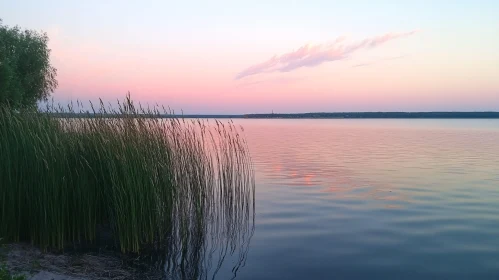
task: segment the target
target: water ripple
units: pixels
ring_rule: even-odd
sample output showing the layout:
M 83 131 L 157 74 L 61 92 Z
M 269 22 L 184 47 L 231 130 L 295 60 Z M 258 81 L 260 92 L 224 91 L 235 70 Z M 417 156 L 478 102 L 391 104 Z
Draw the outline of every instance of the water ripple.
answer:
M 499 279 L 499 122 L 486 120 L 241 120 L 255 164 L 257 180 L 256 207 L 256 231 L 251 245 L 247 268 L 237 276 L 241 279 L 471 279 Z

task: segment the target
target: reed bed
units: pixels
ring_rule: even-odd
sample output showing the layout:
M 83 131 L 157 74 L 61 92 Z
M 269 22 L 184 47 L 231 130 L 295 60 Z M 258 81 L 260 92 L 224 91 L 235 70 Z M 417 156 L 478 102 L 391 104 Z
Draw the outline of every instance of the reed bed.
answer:
M 254 180 L 251 159 L 241 130 L 232 123 L 213 122 L 175 118 L 159 118 L 160 114 L 171 113 L 157 108 L 147 109 L 137 106 L 128 98 L 114 107 L 100 103 L 91 113 L 72 115 L 81 112 L 81 103 L 65 108 L 51 106 L 44 112 L 14 111 L 6 107 L 0 109 L 0 236 L 14 242 L 29 241 L 44 249 L 63 249 L 69 246 L 83 246 L 94 243 L 101 233 L 99 229 L 110 228 L 116 246 L 122 253 L 162 249 L 170 276 L 181 275 L 191 279 L 202 278 L 211 267 L 220 268 L 222 256 L 212 267 L 211 255 L 223 256 L 240 252 L 239 264 L 243 263 L 254 224 Z

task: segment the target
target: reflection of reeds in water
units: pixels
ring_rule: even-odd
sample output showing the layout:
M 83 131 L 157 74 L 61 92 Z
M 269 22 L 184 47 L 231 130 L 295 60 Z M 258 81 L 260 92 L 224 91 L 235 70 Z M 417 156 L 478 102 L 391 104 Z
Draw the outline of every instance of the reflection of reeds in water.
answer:
M 92 113 L 56 120 L 52 114 L 14 112 L 6 108 L 0 109 L 0 198 L 1 205 L 0 222 L 0 235 L 14 241 L 28 240 L 45 248 L 62 248 L 68 244 L 84 244 L 93 242 L 99 233 L 95 230 L 100 225 L 110 227 L 121 252 L 138 252 L 142 250 L 166 248 L 166 271 L 174 278 L 192 279 L 205 277 L 211 266 L 220 267 L 225 255 L 239 253 L 242 264 L 254 224 L 254 188 L 253 169 L 245 140 L 233 123 L 217 122 L 213 125 L 203 121 L 172 118 L 165 119 L 155 118 L 159 113 L 158 109 L 146 110 L 137 107 L 128 99 L 115 110 L 105 108 L 103 104 Z M 215 254 L 219 256 L 217 263 L 211 264 Z M 77 111 L 70 106 L 70 113 Z
M 216 275 L 227 257 L 237 255 L 232 271 L 235 276 L 240 266 L 244 264 L 254 227 L 254 182 L 253 171 L 246 144 L 236 131 L 232 123 L 226 124 L 216 121 L 216 127 L 209 131 L 204 123 L 196 121 L 188 125 L 194 124 L 199 130 L 203 143 L 195 142 L 191 148 L 178 141 L 179 146 L 174 149 L 179 151 L 183 148 L 191 149 L 211 150 L 206 154 L 205 165 L 189 164 L 190 160 L 181 160 L 186 166 L 179 166 L 181 170 L 198 167 L 198 171 L 188 171 L 199 176 L 195 183 L 183 181 L 193 178 L 180 175 L 175 177 L 178 186 L 183 186 L 178 189 L 178 197 L 173 208 L 173 228 L 169 237 L 167 250 L 165 254 L 165 270 L 169 279 L 207 279 Z M 210 167 L 206 170 L 201 170 L 205 167 Z M 183 125 L 189 123 L 182 121 Z

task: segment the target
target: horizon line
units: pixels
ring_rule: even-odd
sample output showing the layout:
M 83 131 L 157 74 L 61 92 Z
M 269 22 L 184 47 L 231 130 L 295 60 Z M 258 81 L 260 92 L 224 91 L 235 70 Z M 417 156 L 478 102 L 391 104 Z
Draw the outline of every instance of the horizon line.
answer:
M 366 111 L 362 112 L 319 112 L 297 113 L 260 113 L 238 114 L 171 114 L 165 113 L 154 115 L 161 118 L 263 118 L 267 119 L 276 118 L 290 118 L 313 119 L 323 118 L 336 119 L 377 118 L 375 119 L 384 118 L 424 118 L 428 119 L 433 118 L 466 118 L 499 119 L 499 111 L 425 111 L 415 112 L 393 111 Z M 105 113 L 93 113 L 88 111 L 86 112 L 47 112 L 51 114 L 58 116 L 73 115 L 86 116 L 90 117 L 95 116 L 116 116 L 121 114 Z M 137 114 L 140 115 L 149 115 L 153 116 L 154 114 Z

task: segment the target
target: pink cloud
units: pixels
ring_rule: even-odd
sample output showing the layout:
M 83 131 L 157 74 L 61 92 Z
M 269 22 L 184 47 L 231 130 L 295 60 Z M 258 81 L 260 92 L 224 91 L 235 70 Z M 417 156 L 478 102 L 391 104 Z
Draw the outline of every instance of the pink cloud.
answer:
M 303 67 L 314 67 L 326 62 L 341 60 L 347 58 L 353 53 L 359 50 L 364 49 L 374 48 L 391 40 L 409 36 L 414 34 L 418 31 L 414 31 L 399 33 L 388 33 L 383 35 L 365 39 L 356 43 L 348 44 L 345 43 L 345 37 L 340 37 L 330 44 L 324 45 L 305 45 L 294 51 L 278 56 L 276 55 L 264 62 L 253 65 L 242 71 L 236 75 L 236 80 L 249 76 L 262 73 L 271 72 L 288 72 Z

